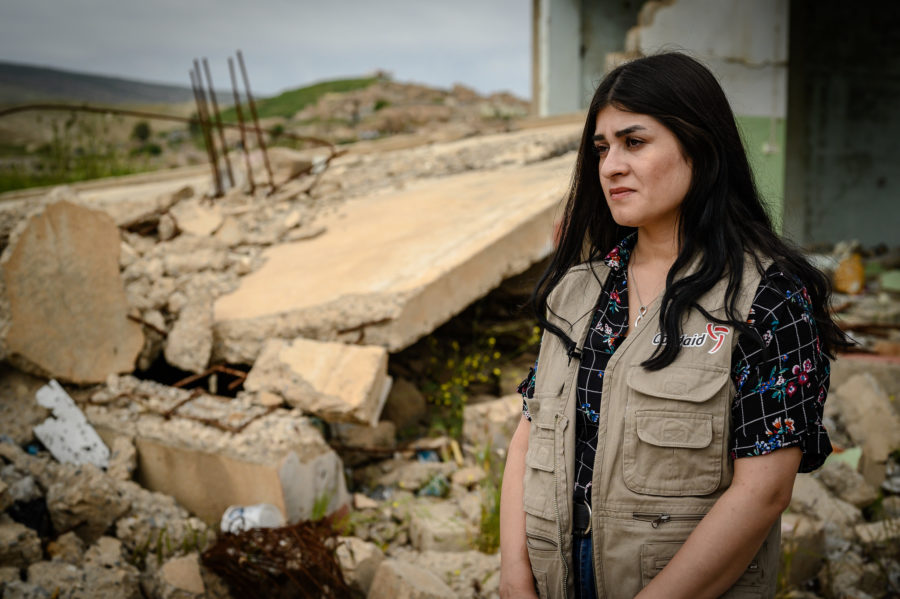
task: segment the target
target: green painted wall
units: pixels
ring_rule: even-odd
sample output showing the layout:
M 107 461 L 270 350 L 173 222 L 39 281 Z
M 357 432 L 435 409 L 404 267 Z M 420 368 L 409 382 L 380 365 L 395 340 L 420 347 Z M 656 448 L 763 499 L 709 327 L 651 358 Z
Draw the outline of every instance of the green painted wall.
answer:
M 770 216 L 780 232 L 784 211 L 785 142 L 785 118 L 774 118 L 774 137 L 772 133 L 772 119 L 767 117 L 737 116 L 737 121 L 754 174 L 757 187 L 768 208 Z M 775 146 L 771 148 L 773 139 Z

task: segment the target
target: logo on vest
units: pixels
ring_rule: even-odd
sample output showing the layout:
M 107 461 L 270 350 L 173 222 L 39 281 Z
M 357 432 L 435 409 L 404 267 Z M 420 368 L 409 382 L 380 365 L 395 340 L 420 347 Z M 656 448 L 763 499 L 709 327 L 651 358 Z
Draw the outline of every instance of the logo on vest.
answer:
M 680 346 L 688 348 L 696 348 L 703 347 L 708 340 L 711 340 L 714 344 L 712 348 L 708 350 L 708 354 L 713 354 L 719 351 L 724 343 L 726 337 L 730 330 L 727 326 L 715 325 L 712 323 L 707 323 L 705 332 L 689 335 L 683 333 L 680 337 Z M 666 343 L 666 337 L 658 331 L 652 340 L 652 345 L 658 345 Z

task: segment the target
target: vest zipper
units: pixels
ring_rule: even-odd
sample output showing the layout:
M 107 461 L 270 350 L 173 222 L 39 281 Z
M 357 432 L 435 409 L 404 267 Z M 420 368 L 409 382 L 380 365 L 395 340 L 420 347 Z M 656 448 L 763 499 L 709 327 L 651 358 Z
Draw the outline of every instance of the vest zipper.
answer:
M 567 587 L 568 567 L 566 558 L 563 554 L 562 541 L 562 533 L 559 508 L 558 477 L 558 470 L 556 444 L 556 440 L 558 429 L 559 412 L 554 415 L 554 466 L 553 470 L 554 482 L 554 505 L 557 524 L 557 540 L 559 552 L 562 559 L 563 569 L 563 594 L 567 594 Z
M 706 514 L 677 514 L 671 515 L 667 513 L 657 513 L 635 512 L 632 515 L 634 520 L 649 522 L 653 528 L 657 528 L 662 524 L 669 522 L 684 521 L 700 521 Z

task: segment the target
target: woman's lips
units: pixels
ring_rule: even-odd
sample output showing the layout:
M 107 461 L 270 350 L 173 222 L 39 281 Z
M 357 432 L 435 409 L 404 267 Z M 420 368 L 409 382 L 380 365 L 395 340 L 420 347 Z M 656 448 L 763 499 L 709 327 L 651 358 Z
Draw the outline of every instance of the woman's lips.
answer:
M 610 200 L 618 200 L 624 198 L 634 191 L 634 190 L 630 188 L 620 187 L 615 188 L 611 188 L 609 191 L 609 196 Z

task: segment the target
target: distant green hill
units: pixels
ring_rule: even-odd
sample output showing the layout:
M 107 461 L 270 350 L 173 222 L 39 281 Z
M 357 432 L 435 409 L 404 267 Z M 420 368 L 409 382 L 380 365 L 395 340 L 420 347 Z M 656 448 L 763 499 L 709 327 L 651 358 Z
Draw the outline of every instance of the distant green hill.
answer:
M 111 105 L 116 104 L 146 105 L 151 104 L 170 104 L 193 102 L 193 94 L 189 86 L 183 86 L 148 83 L 130 79 L 93 75 L 57 69 L 4 62 L 0 62 L 0 104 L 16 104 L 40 101 L 87 103 Z M 220 98 L 230 100 L 231 94 L 218 93 Z
M 307 106 L 315 103 L 323 94 L 346 92 L 366 88 L 378 81 L 378 77 L 366 77 L 368 78 L 344 79 L 327 81 L 287 91 L 271 98 L 256 100 L 257 110 L 260 118 L 279 116 L 288 118 Z M 235 122 L 237 119 L 235 111 L 231 108 L 222 112 L 223 120 Z M 249 115 L 245 114 L 245 118 L 249 118 Z

